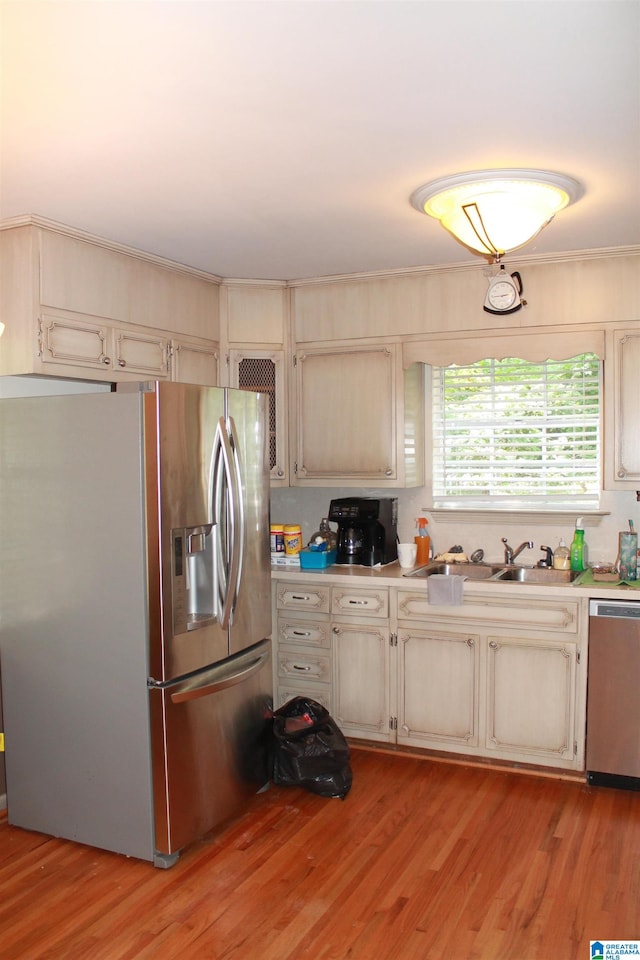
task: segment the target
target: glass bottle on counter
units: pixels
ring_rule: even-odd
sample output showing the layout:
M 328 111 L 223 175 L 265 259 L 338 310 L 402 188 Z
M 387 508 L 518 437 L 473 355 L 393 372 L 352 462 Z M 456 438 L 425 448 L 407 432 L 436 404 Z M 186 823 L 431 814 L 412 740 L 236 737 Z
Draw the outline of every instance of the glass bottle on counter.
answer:
M 337 548 L 337 534 L 331 528 L 329 524 L 328 518 L 323 518 L 318 529 L 311 537 L 309 541 L 309 546 L 313 549 L 317 549 L 321 548 L 323 544 L 326 544 L 326 550 L 330 551 Z
M 554 550 L 553 557 L 553 568 L 557 570 L 570 570 L 570 551 L 566 544 L 564 538 L 561 538 L 558 547 Z

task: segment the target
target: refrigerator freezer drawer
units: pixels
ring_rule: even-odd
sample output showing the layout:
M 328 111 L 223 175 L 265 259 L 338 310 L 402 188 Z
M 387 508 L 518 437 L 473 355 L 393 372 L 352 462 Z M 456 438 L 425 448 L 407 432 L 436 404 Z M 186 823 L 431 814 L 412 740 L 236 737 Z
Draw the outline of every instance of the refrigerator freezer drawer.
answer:
M 202 836 L 239 811 L 243 800 L 256 792 L 269 781 L 267 758 L 268 738 L 273 701 L 272 694 L 271 641 L 266 640 L 239 655 L 211 668 L 205 669 L 184 682 L 150 690 L 150 699 L 154 780 L 155 861 L 158 866 L 170 866 L 182 847 Z

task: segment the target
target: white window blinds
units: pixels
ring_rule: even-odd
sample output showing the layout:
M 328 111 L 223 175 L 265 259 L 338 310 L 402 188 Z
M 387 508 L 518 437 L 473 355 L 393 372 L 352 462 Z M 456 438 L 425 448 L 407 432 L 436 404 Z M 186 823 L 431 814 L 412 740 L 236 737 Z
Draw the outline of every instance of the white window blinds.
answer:
M 564 360 L 533 363 L 518 358 L 486 359 L 464 366 L 434 367 L 432 372 L 433 466 L 433 506 L 518 504 L 534 506 L 597 505 L 600 483 L 600 364 L 597 356 L 591 353 Z

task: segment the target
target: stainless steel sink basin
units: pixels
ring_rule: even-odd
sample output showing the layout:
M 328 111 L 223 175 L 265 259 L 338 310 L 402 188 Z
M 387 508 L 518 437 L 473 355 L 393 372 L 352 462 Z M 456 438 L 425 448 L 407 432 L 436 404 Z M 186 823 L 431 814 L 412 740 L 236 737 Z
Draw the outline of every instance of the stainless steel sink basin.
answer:
M 522 583 L 545 584 L 560 584 L 571 583 L 580 575 L 578 571 L 560 570 L 549 568 L 534 568 L 518 566 L 504 567 L 495 577 L 495 582 L 502 582 L 509 581 Z
M 504 565 L 495 565 L 484 563 L 443 563 L 433 562 L 403 575 L 407 577 L 427 577 L 434 574 L 463 576 L 475 580 L 489 580 L 496 574 L 504 569 Z
M 570 584 L 581 574 L 579 572 L 549 568 L 531 567 L 516 565 L 482 563 L 453 563 L 433 562 L 404 574 L 405 577 L 416 577 L 425 578 L 434 574 L 463 576 L 470 580 L 479 580 L 500 583 L 511 582 L 537 584 Z

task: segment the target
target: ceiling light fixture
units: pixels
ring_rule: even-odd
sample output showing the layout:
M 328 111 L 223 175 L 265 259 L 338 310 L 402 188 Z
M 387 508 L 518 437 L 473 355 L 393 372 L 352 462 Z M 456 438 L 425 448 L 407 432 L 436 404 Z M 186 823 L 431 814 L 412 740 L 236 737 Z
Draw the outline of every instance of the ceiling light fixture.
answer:
M 557 212 L 580 198 L 584 191 L 578 181 L 562 174 L 532 169 L 499 169 L 467 172 L 434 180 L 416 189 L 411 196 L 411 203 L 416 209 L 437 219 L 461 243 L 473 252 L 489 258 L 490 262 L 498 262 L 506 252 L 522 247 L 536 236 L 553 218 Z

